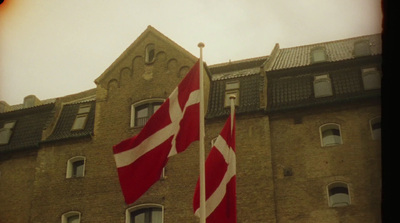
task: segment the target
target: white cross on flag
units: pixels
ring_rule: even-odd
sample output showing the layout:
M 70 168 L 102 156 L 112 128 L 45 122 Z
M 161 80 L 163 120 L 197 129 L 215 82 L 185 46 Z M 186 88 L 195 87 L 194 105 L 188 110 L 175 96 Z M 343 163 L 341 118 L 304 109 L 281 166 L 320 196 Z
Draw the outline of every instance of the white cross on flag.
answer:
M 184 151 L 193 142 L 199 140 L 200 117 L 199 113 L 200 105 L 200 82 L 199 62 L 198 60 L 186 76 L 168 98 L 150 118 L 139 134 L 123 141 L 113 147 L 114 156 L 116 163 L 120 184 L 126 203 L 130 204 L 134 202 L 148 190 L 154 183 L 158 181 L 167 162 L 169 157 L 176 154 Z
M 205 217 L 207 223 L 236 223 L 236 171 L 235 126 L 235 116 L 233 113 L 227 120 L 220 134 L 217 138 L 205 162 L 205 170 L 206 210 Z M 197 183 L 193 200 L 193 207 L 195 214 L 199 216 L 200 206 L 200 191 L 199 180 Z M 231 123 L 231 117 L 233 120 Z

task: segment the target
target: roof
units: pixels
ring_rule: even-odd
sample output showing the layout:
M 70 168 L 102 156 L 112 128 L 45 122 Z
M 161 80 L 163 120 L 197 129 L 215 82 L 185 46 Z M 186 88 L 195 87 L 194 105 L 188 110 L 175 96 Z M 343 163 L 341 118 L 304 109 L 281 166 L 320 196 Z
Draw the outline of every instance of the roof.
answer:
M 263 76 L 260 75 L 260 67 L 266 61 L 268 57 L 260 57 L 237 61 L 214 65 L 209 67 L 212 76 L 212 80 L 210 89 L 208 110 L 205 118 L 213 118 L 228 115 L 230 112 L 229 108 L 224 108 L 225 98 L 225 86 L 227 82 L 231 82 L 233 79 L 239 81 L 240 90 L 239 101 L 239 105 L 236 110 L 236 114 L 260 110 L 260 97 L 263 87 Z
M 348 102 L 362 99 L 373 98 L 380 98 L 380 89 L 370 90 L 364 90 L 360 66 L 355 67 L 339 67 L 339 69 L 333 70 L 327 70 L 323 72 L 309 72 L 303 73 L 299 72 L 297 75 L 273 76 L 274 75 L 268 76 L 268 102 L 267 111 L 271 112 L 320 105 L 336 103 Z M 316 98 L 314 95 L 314 77 L 321 74 L 328 74 L 331 81 L 333 96 Z M 377 67 L 378 71 L 381 72 L 379 67 Z
M 86 100 L 86 101 L 75 103 L 64 104 L 60 115 L 56 125 L 53 131 L 48 138 L 43 141 L 45 142 L 49 142 L 61 140 L 66 139 L 86 137 L 90 137 L 93 133 L 94 129 L 95 107 L 95 100 L 90 101 Z M 75 130 L 71 131 L 73 125 L 81 105 L 86 105 L 90 105 L 90 110 L 88 114 L 87 119 L 85 126 L 82 130 Z
M 374 34 L 370 35 L 362 36 L 352 38 L 320 43 L 313 44 L 281 49 L 277 48 L 277 52 L 270 53 L 272 54 L 276 53 L 276 57 L 272 59 L 273 63 L 270 70 L 278 70 L 299 67 L 307 66 L 312 64 L 310 54 L 312 49 L 316 47 L 323 47 L 328 57 L 328 61 L 333 62 L 346 60 L 350 59 L 354 59 L 354 43 L 361 41 L 368 41 L 370 46 L 371 55 L 378 55 L 382 54 L 382 45 L 381 34 Z
M 42 105 L 23 109 L 21 109 L 15 111 L 11 111 L 4 113 L 0 113 L 0 127 L 3 127 L 6 122 L 12 121 L 16 121 L 14 128 L 12 129 L 12 133 L 8 144 L 4 145 L 0 145 L 0 152 L 6 152 L 32 148 L 38 148 L 40 142 L 42 138 L 42 133 L 49 123 L 49 122 L 53 117 L 54 103 L 50 103 Z

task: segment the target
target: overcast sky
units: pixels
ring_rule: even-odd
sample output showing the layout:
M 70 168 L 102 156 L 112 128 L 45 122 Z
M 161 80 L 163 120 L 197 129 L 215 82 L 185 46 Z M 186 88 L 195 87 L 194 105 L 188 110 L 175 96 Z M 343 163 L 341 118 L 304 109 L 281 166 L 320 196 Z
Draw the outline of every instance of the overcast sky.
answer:
M 53 0 L 5 0 L 0 6 L 0 101 L 5 101 L 10 105 L 21 104 L 25 96 L 33 94 L 42 100 L 64 96 L 95 88 L 94 80 L 102 74 L 141 33 L 150 25 L 199 58 L 198 42 L 204 42 L 203 59 L 208 65 L 237 60 L 269 55 L 276 43 L 285 48 L 379 33 L 382 32 L 382 17 L 381 0 L 158 0 L 117 0 L 113 1 L 97 0 L 73 0 L 69 1 Z

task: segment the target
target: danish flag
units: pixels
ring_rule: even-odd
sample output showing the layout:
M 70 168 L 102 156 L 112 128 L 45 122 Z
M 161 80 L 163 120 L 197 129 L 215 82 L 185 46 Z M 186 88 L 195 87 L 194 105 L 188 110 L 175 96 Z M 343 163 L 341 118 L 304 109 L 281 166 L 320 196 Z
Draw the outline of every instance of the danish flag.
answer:
M 231 115 L 226 122 L 220 134 L 217 138 L 205 162 L 206 206 L 206 214 L 205 218 L 207 223 L 236 223 L 236 170 L 235 137 L 235 114 L 232 119 Z M 200 203 L 200 191 L 199 180 L 197 183 L 193 200 L 193 207 L 195 215 L 199 215 Z
M 156 112 L 152 115 L 139 134 L 125 140 L 114 146 L 113 151 L 118 173 L 120 184 L 126 203 L 130 204 L 134 202 L 148 190 L 153 184 L 159 180 L 163 169 L 167 163 L 169 157 L 182 152 L 186 150 L 192 142 L 199 140 L 200 117 L 199 113 L 200 105 L 200 79 L 199 62 L 198 60 L 178 86 Z

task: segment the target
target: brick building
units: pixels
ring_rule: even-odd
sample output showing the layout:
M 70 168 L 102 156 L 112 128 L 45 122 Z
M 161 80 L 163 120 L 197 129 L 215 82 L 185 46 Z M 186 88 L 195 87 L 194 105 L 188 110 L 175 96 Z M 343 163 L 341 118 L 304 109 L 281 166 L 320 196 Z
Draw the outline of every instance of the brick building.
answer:
M 375 34 L 340 40 L 282 49 L 277 43 L 270 55 L 225 63 L 205 66 L 206 121 L 206 155 L 210 149 L 211 142 L 219 133 L 229 113 L 226 103 L 227 95 L 236 94 L 237 198 L 237 210 L 238 222 L 277 222 L 281 223 L 300 222 L 381 222 L 381 99 L 381 34 Z M 0 105 L 0 222 L 134 222 L 199 222 L 192 212 L 192 199 L 198 175 L 198 142 L 193 143 L 184 153 L 171 157 L 160 180 L 132 205 L 125 204 L 118 181 L 112 146 L 139 132 L 149 116 L 168 96 L 198 59 L 150 25 L 95 81 L 97 88 L 59 98 L 41 100 L 32 95 L 26 97 L 21 105 L 9 105 L 3 100 Z

